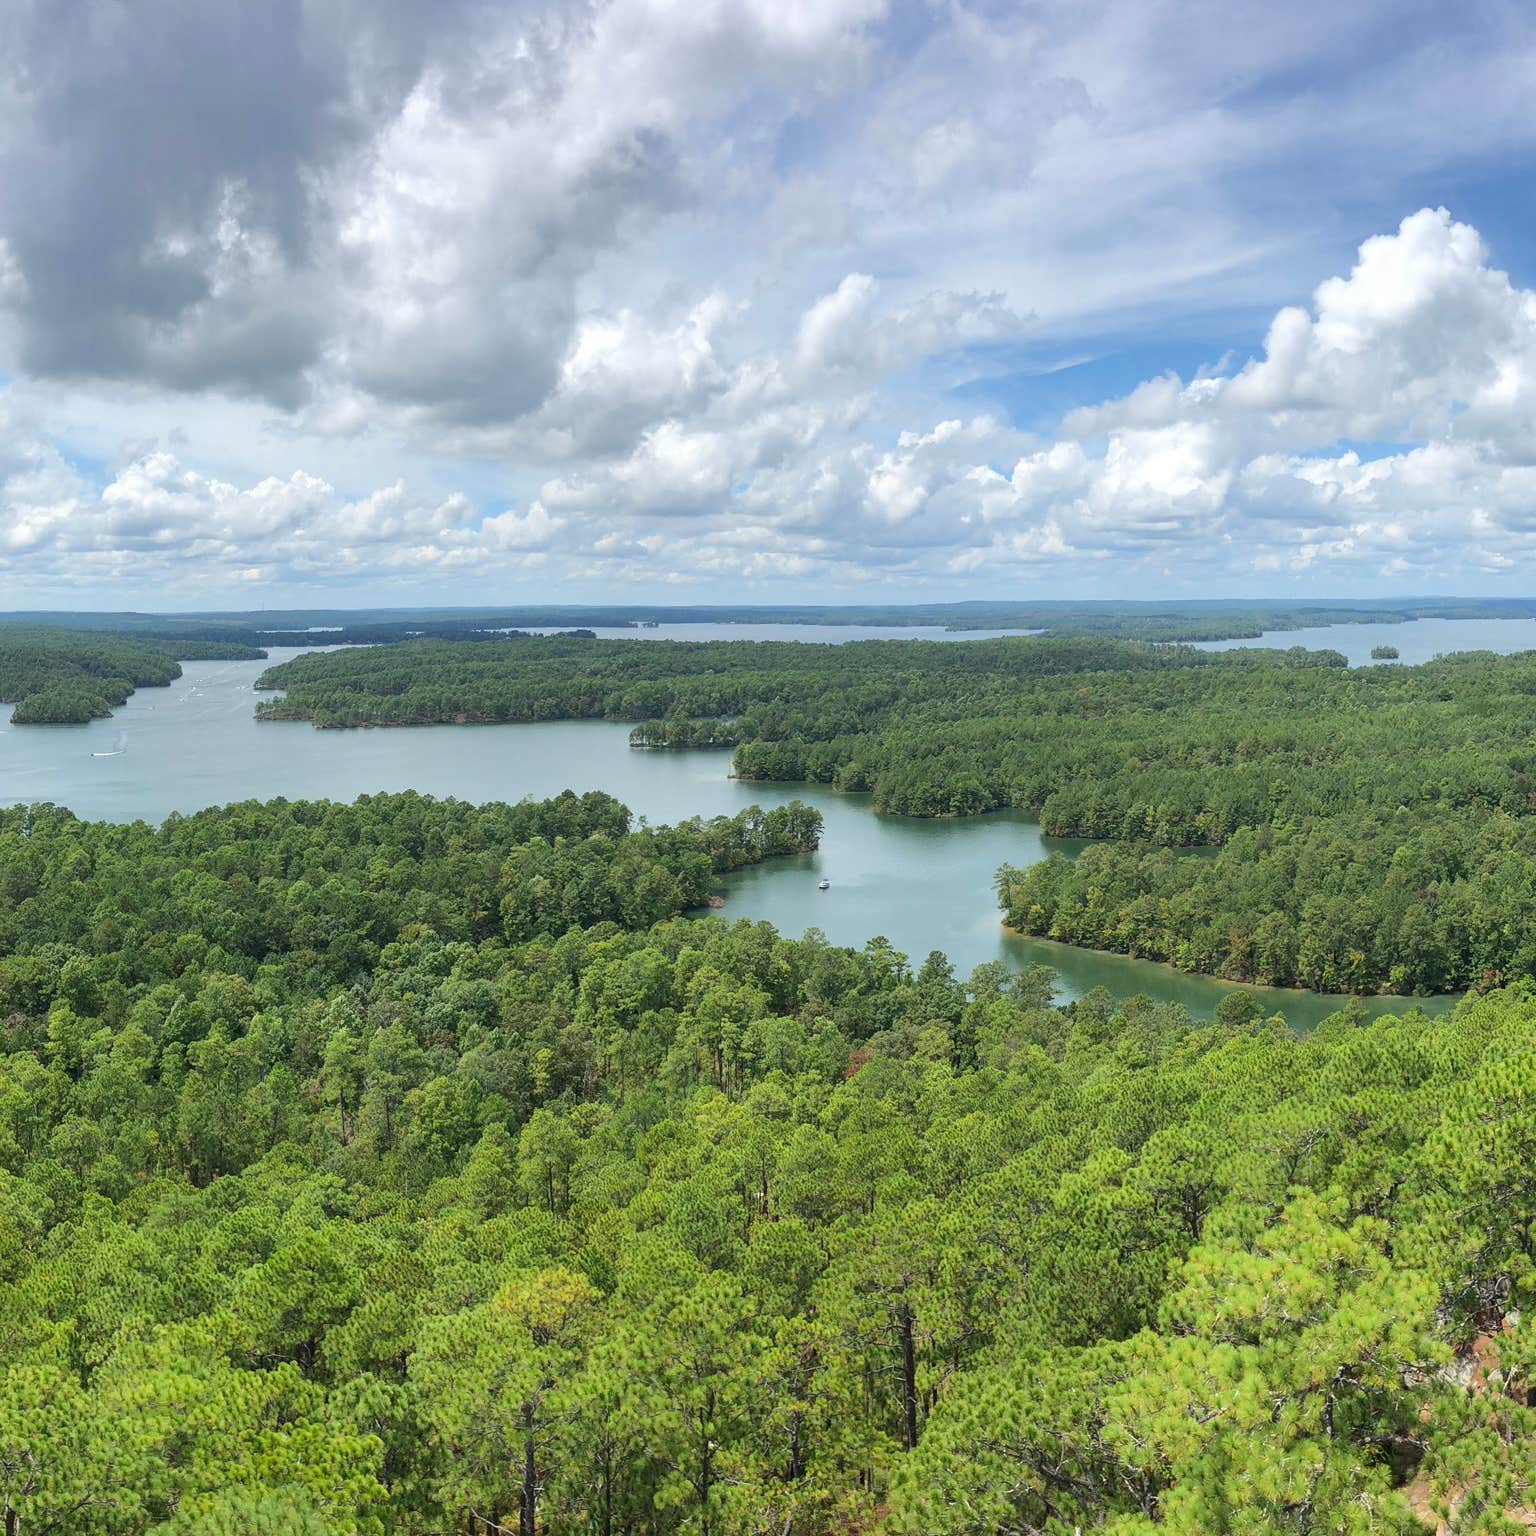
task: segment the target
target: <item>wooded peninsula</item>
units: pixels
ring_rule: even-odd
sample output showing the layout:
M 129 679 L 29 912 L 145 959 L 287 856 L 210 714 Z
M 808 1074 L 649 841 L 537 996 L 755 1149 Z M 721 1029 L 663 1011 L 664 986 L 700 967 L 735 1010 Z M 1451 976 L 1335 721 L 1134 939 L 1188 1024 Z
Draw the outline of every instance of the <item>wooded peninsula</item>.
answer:
M 663 643 L 526 638 L 467 647 L 431 641 L 309 655 L 267 671 L 258 685 L 287 692 L 258 706 L 263 716 L 329 727 L 598 717 L 634 721 L 638 747 L 734 747 L 734 772 L 749 780 L 809 782 L 870 794 L 876 812 L 955 817 L 1009 807 L 1037 816 L 1048 835 L 1098 840 L 1081 854 L 998 875 L 1006 919 L 1020 931 L 1156 960 L 1229 979 L 1341 992 L 1446 993 L 1536 974 L 1536 756 L 1529 733 L 1536 655 L 1465 654 L 1418 666 L 1347 667 L 1337 651 L 1203 650 L 1105 639 L 1021 639 L 965 642 L 868 641 L 837 645 L 747 642 Z

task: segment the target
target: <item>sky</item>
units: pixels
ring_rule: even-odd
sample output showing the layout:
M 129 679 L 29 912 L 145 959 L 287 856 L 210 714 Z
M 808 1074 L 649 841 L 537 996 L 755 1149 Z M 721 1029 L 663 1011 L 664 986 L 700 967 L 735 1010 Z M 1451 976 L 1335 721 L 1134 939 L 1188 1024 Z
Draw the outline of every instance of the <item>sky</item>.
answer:
M 1536 587 L 1536 11 L 1513 0 L 1043 0 L 156 0 L 7 0 L 0 24 L 0 607 L 177 608 L 407 603 L 913 601 L 989 598 L 1520 594 Z

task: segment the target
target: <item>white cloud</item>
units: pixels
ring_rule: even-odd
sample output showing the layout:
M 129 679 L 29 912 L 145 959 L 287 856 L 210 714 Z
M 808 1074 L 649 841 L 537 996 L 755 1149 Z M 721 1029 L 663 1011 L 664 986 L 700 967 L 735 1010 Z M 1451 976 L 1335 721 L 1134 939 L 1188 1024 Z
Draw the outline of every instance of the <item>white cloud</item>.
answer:
M 818 299 L 806 312 L 800 322 L 796 353 L 800 367 L 813 371 L 837 368 L 859 359 L 877 286 L 875 279 L 867 274 L 853 273 L 844 277 L 834 291 Z
M 1222 420 L 1236 430 L 1245 423 L 1264 440 L 1309 445 L 1339 437 L 1398 440 L 1448 432 L 1452 426 L 1497 437 L 1513 432 L 1530 444 L 1533 366 L 1536 362 L 1536 295 L 1514 288 L 1506 274 L 1489 266 L 1480 235 L 1442 210 L 1424 209 L 1404 219 L 1397 233 L 1367 239 L 1350 276 L 1328 278 L 1316 289 L 1312 310 L 1287 306 L 1270 324 L 1263 354 L 1228 378 L 1200 378 L 1182 386 L 1172 377 L 1151 381 L 1124 400 L 1072 415 L 1064 426 L 1081 435 L 1135 425 L 1149 426 L 1191 419 Z
M 1536 28 L 1513 7 L 1406 28 L 1391 0 L 1275 10 L 1254 0 L 1091 0 L 1077 8 L 842 0 L 536 0 L 514 7 L 297 7 L 260 20 L 234 0 L 174 0 L 138 19 L 106 0 L 78 0 L 83 24 L 61 29 L 42 0 L 21 0 L 0 86 L 0 550 L 12 587 L 129 571 L 146 595 L 195 567 L 312 590 L 455 574 L 440 596 L 509 597 L 521 571 L 538 573 L 517 595 L 559 596 L 560 583 L 692 582 L 727 597 L 744 581 L 812 594 L 836 584 L 1049 581 L 1137 588 L 1169 568 L 1201 588 L 1274 573 L 1420 586 L 1448 569 L 1527 570 L 1536 428 L 1536 297 L 1497 268 L 1472 225 L 1430 208 L 1347 253 L 1400 188 L 1496 165 L 1536 143 L 1528 107 Z M 1254 360 L 1157 378 L 1055 424 L 1032 402 L 1010 426 L 1006 380 L 1027 340 L 1032 375 L 1134 337 L 1220 333 L 1242 356 L 1263 331 Z
M 412 496 L 400 482 L 349 501 L 322 479 L 301 471 L 243 488 L 188 468 L 169 452 L 157 451 L 126 464 L 98 493 L 41 443 L 19 444 L 0 466 L 0 570 L 42 584 L 104 574 L 115 580 L 149 579 L 197 582 L 212 586 L 255 578 L 318 576 L 331 580 L 378 576 L 396 569 L 480 565 L 508 570 L 538 558 L 557 541 L 565 524 L 536 504 L 523 513 L 512 510 L 481 519 L 461 494 L 440 501 Z
M 247 570 L 338 581 L 433 569 L 513 574 L 535 563 L 574 579 L 779 582 L 1033 573 L 1182 562 L 1193 573 L 1306 576 L 1329 570 L 1432 584 L 1449 569 L 1486 574 L 1524 570 L 1536 556 L 1536 459 L 1523 388 L 1536 352 L 1536 302 L 1489 264 L 1477 233 L 1436 210 L 1408 217 L 1395 234 L 1366 240 L 1351 275 L 1319 284 L 1312 307 L 1277 313 L 1261 356 L 1228 373 L 1151 380 L 1122 399 L 1069 415 L 1057 440 L 1033 444 L 991 415 L 955 416 L 881 440 L 869 396 L 848 385 L 877 385 L 911 309 L 882 309 L 874 282 L 850 278 L 807 307 L 783 350 L 724 359 L 715 342 L 742 309 L 713 294 L 661 332 L 627 311 L 585 322 L 538 430 L 569 433 L 584 408 L 603 418 L 609 441 L 625 446 L 604 465 L 550 478 L 529 504 L 483 516 L 465 494 L 418 495 L 402 479 L 351 499 L 304 469 L 242 485 L 191 468 L 165 448 L 134 455 L 97 491 L 14 412 L 2 425 L 0 546 L 12 567 L 58 572 L 84 561 L 119 573 L 190 561 L 237 576 Z M 1364 431 L 1422 440 L 1366 454 L 1350 441 Z M 967 306 L 932 305 L 941 314 L 946 337 Z M 664 406 L 669 413 L 631 438 L 628 428 Z
M 719 293 L 707 295 L 673 325 L 660 325 L 633 310 L 590 314 L 583 319 L 563 363 L 557 388 L 521 436 L 551 457 L 567 459 L 625 451 L 654 423 L 692 414 L 728 384 L 730 375 L 714 350 L 716 333 L 738 308 Z

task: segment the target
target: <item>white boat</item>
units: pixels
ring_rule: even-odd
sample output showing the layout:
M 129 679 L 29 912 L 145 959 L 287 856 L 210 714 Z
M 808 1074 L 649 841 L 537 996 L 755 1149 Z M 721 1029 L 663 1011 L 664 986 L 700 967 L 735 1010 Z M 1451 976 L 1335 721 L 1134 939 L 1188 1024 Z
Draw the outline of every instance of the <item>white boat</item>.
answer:
M 823 890 L 828 890 L 830 883 L 829 879 L 823 878 L 818 882 L 818 889 Z

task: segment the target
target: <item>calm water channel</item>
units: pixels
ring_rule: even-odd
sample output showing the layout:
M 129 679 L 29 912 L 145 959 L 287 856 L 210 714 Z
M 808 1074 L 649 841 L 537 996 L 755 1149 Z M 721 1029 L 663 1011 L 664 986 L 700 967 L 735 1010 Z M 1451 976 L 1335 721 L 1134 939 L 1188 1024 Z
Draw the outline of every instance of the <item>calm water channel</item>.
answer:
M 1196 643 L 1201 649 L 1214 650 L 1261 647 L 1282 648 L 1299 645 L 1311 649 L 1333 648 L 1344 654 L 1352 666 L 1371 665 L 1370 650 L 1384 644 L 1398 647 L 1400 664 L 1418 664 L 1450 652 L 1486 650 L 1503 654 L 1536 649 L 1536 619 L 1425 619 L 1392 624 L 1349 624 L 1268 632 L 1253 638 Z
M 768 920 L 791 936 L 816 926 L 834 942 L 858 946 L 878 934 L 919 963 L 931 949 L 942 949 L 963 975 L 982 961 L 1001 960 L 1018 969 L 1037 961 L 1057 968 L 1067 997 L 1101 985 L 1122 996 L 1142 992 L 1206 1015 L 1231 987 L 1154 964 L 1007 935 L 1000 924 L 991 884 L 997 865 L 1031 863 L 1055 846 L 1070 852 L 1081 845 L 1044 839 L 1032 821 L 1013 813 L 945 822 L 875 816 L 866 796 L 845 796 L 811 786 L 743 784 L 729 778 L 729 753 L 631 751 L 627 725 L 590 721 L 530 725 L 318 731 L 303 723 L 255 721 L 252 684 L 267 662 L 187 662 L 182 679 L 167 689 L 141 689 L 111 719 L 74 727 L 0 727 L 0 802 L 53 801 L 88 819 L 160 821 L 166 814 L 251 798 L 352 798 L 364 793 L 410 789 L 477 802 L 547 796 L 566 788 L 607 790 L 654 824 L 801 798 L 819 806 L 826 823 L 820 852 L 743 871 L 724 882 L 725 916 Z M 1258 989 L 1266 1002 L 1302 1027 L 1333 1011 L 1339 1000 L 1277 989 Z M 274 649 L 272 663 L 300 653 Z M 1400 1005 L 1375 999 L 1373 1012 Z

